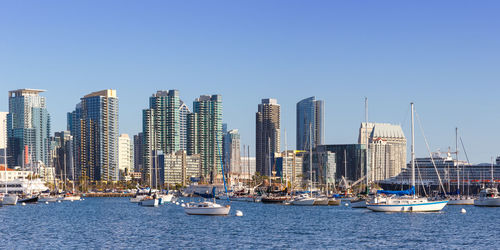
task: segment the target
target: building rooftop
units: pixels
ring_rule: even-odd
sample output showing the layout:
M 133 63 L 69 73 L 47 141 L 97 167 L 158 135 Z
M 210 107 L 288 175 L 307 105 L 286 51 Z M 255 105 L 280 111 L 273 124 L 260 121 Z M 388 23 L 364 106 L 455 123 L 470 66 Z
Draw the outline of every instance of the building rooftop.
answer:
M 36 89 L 32 89 L 24 88 L 26 89 L 21 89 L 13 90 L 9 91 L 9 97 L 21 96 L 28 95 L 36 95 L 42 92 L 44 92 L 47 90 Z
M 111 98 L 116 98 L 116 90 L 110 89 L 105 89 L 107 90 L 96 91 L 98 92 L 93 92 L 89 94 L 84 96 L 84 98 L 86 98 L 100 96 Z
M 375 138 L 405 138 L 404 134 L 400 125 L 396 125 L 385 123 L 375 123 L 375 125 L 372 132 L 372 137 Z

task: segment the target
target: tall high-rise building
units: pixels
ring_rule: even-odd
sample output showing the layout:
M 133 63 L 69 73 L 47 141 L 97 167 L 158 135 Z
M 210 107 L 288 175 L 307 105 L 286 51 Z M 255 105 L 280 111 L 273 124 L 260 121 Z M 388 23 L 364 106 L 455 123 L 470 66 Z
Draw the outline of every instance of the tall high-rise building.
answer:
M 196 154 L 200 154 L 201 174 L 204 179 L 212 181 L 217 178 L 221 178 L 222 164 L 221 166 L 222 148 L 222 97 L 219 95 L 214 95 L 210 96 L 206 95 L 202 95 L 193 102 L 193 112 L 187 116 L 188 120 L 188 140 L 187 151 L 189 155 Z
M 144 152 L 143 141 L 143 133 L 141 132 L 136 135 L 134 135 L 134 147 L 133 145 L 134 151 L 134 172 L 140 172 L 142 171 L 143 161 Z
M 233 174 L 240 174 L 242 173 L 241 164 L 240 141 L 240 135 L 238 130 L 237 129 L 233 129 L 227 132 L 225 137 L 227 142 L 227 161 L 226 163 L 228 167 L 227 172 Z
M 0 164 L 4 164 L 4 150 L 8 149 L 7 148 L 7 116 L 8 112 L 0 112 Z
M 74 144 L 75 169 L 77 173 L 77 178 L 82 181 L 115 181 L 119 180 L 118 158 L 118 139 L 119 135 L 118 118 L 118 99 L 116 94 L 116 90 L 109 89 L 95 92 L 84 96 L 74 111 L 68 114 L 68 126 L 73 136 Z
M 311 130 L 311 135 L 312 147 L 314 148 L 318 145 L 323 144 L 324 116 L 324 101 L 320 100 L 316 100 L 315 97 L 311 97 L 304 99 L 297 103 L 296 132 L 296 146 L 297 150 L 309 150 L 309 135 Z
M 179 118 L 180 138 L 180 149 L 182 150 L 186 150 L 187 148 L 187 115 L 192 112 L 190 111 L 188 106 L 181 100 L 180 102 L 179 111 Z
M 387 123 L 361 123 L 358 140 L 360 144 L 366 144 L 366 137 L 368 134 L 369 152 L 369 164 L 370 170 L 369 177 L 371 181 L 377 181 L 384 180 L 397 175 L 406 167 L 406 139 L 400 125 L 395 125 Z
M 269 176 L 273 169 L 273 165 L 275 165 L 274 154 L 280 152 L 280 105 L 278 104 L 276 99 L 262 99 L 262 103 L 258 105 L 258 111 L 256 114 L 256 171 L 263 175 Z
M 176 152 L 180 149 L 180 105 L 179 90 L 170 90 L 168 91 L 158 91 L 149 98 L 149 109 L 143 110 L 143 147 L 144 145 L 143 158 L 144 163 L 142 171 L 143 181 L 147 181 L 151 173 L 153 156 L 152 152 L 158 150 L 165 154 Z
M 121 134 L 119 137 L 119 158 L 118 165 L 120 173 L 120 178 L 126 176 L 128 172 L 133 172 L 134 168 L 133 163 L 134 165 L 133 156 L 133 145 L 128 134 Z
M 49 149 L 50 125 L 50 117 L 46 107 L 46 98 L 39 95 L 45 90 L 27 89 L 20 89 L 9 91 L 9 113 L 7 116 L 8 146 L 9 166 L 20 166 L 25 165 L 30 162 L 37 163 L 42 162 L 47 166 L 49 163 Z

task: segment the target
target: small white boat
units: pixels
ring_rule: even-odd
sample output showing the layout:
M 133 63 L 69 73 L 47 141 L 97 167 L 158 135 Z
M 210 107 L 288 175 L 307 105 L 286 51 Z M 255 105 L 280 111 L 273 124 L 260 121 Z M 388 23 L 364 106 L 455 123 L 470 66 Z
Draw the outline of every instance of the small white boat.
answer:
M 18 196 L 14 194 L 5 194 L 3 197 L 1 204 L 4 205 L 16 205 L 18 200 Z
M 495 188 L 487 188 L 480 191 L 480 194 L 478 199 L 474 200 L 474 204 L 475 206 L 496 207 L 500 207 L 500 198 L 498 190 Z
M 159 205 L 159 200 L 158 198 L 146 197 L 146 198 L 140 201 L 139 204 L 140 205 L 142 206 L 155 207 Z
M 449 205 L 474 205 L 474 199 L 470 197 L 460 196 L 452 196 L 454 197 L 450 197 L 448 204 Z
M 303 194 L 293 199 L 291 203 L 292 205 L 303 206 L 310 206 L 314 205 L 314 203 L 315 199 L 310 197 L 310 196 L 306 194 Z
M 186 214 L 191 215 L 228 215 L 230 210 L 230 205 L 223 206 L 219 204 L 212 202 L 206 201 L 204 202 L 195 202 L 187 203 L 186 207 L 184 209 Z

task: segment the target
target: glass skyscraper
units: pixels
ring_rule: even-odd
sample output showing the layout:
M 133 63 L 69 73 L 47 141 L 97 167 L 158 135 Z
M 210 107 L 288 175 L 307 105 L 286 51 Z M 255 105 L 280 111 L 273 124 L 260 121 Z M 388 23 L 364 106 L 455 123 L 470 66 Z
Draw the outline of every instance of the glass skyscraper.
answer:
M 8 149 L 9 163 L 10 166 L 22 166 L 33 163 L 43 162 L 47 167 L 49 164 L 49 149 L 50 127 L 50 118 L 46 106 L 46 99 L 38 94 L 45 90 L 27 89 L 20 89 L 9 91 L 9 113 L 7 116 Z
M 297 102 L 296 135 L 296 144 L 297 150 L 309 150 L 309 134 L 311 130 L 312 136 L 311 140 L 312 142 L 312 149 L 319 145 L 323 144 L 324 116 L 324 102 L 321 100 L 316 100 L 315 97 L 310 97 Z
M 149 109 L 143 109 L 143 145 L 144 149 L 143 154 L 143 159 L 144 163 L 142 171 L 143 181 L 149 182 L 153 161 L 153 151 L 159 150 L 166 154 L 177 152 L 180 149 L 181 139 L 180 127 L 181 123 L 179 90 L 170 90 L 168 91 L 158 91 L 149 98 Z
M 116 95 L 116 90 L 107 89 L 89 94 L 81 98 L 81 102 L 77 105 L 75 111 L 68 114 L 68 127 L 72 134 L 74 139 L 74 150 L 75 166 L 78 178 L 82 181 L 119 181 L 118 156 L 118 139 L 119 135 L 118 118 L 118 99 Z
M 275 165 L 275 161 L 274 156 L 276 153 L 280 153 L 280 105 L 278 104 L 276 99 L 262 99 L 262 103 L 258 105 L 258 111 L 256 114 L 256 172 L 258 172 L 262 175 L 270 176 Z
M 221 95 L 214 95 L 210 96 L 206 95 L 202 95 L 193 102 L 193 113 L 188 114 L 188 140 L 187 151 L 189 155 L 198 154 L 200 155 L 201 168 L 201 175 L 206 181 L 209 177 L 212 182 L 216 178 L 221 178 L 222 164 L 221 166 L 222 148 L 222 99 Z

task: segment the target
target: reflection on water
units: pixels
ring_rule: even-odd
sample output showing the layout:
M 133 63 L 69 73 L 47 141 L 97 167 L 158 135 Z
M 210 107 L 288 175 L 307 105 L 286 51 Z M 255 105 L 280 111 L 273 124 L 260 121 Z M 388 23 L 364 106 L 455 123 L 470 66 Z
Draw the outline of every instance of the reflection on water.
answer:
M 495 240 L 500 216 L 500 208 L 482 208 L 470 206 L 447 206 L 441 213 L 376 213 L 363 209 L 353 209 L 344 206 L 330 207 L 300 207 L 254 203 L 232 202 L 231 216 L 223 217 L 193 216 L 186 215 L 181 207 L 171 204 L 154 208 L 142 207 L 130 202 L 125 198 L 88 198 L 84 201 L 5 207 L 0 207 L 0 230 L 1 248 L 142 248 L 146 247 L 159 248 L 292 248 L 382 248 L 386 247 L 423 248 L 477 248 L 498 247 Z M 234 217 L 235 210 L 243 210 L 244 217 Z M 468 209 L 466 214 L 459 213 L 462 207 Z

